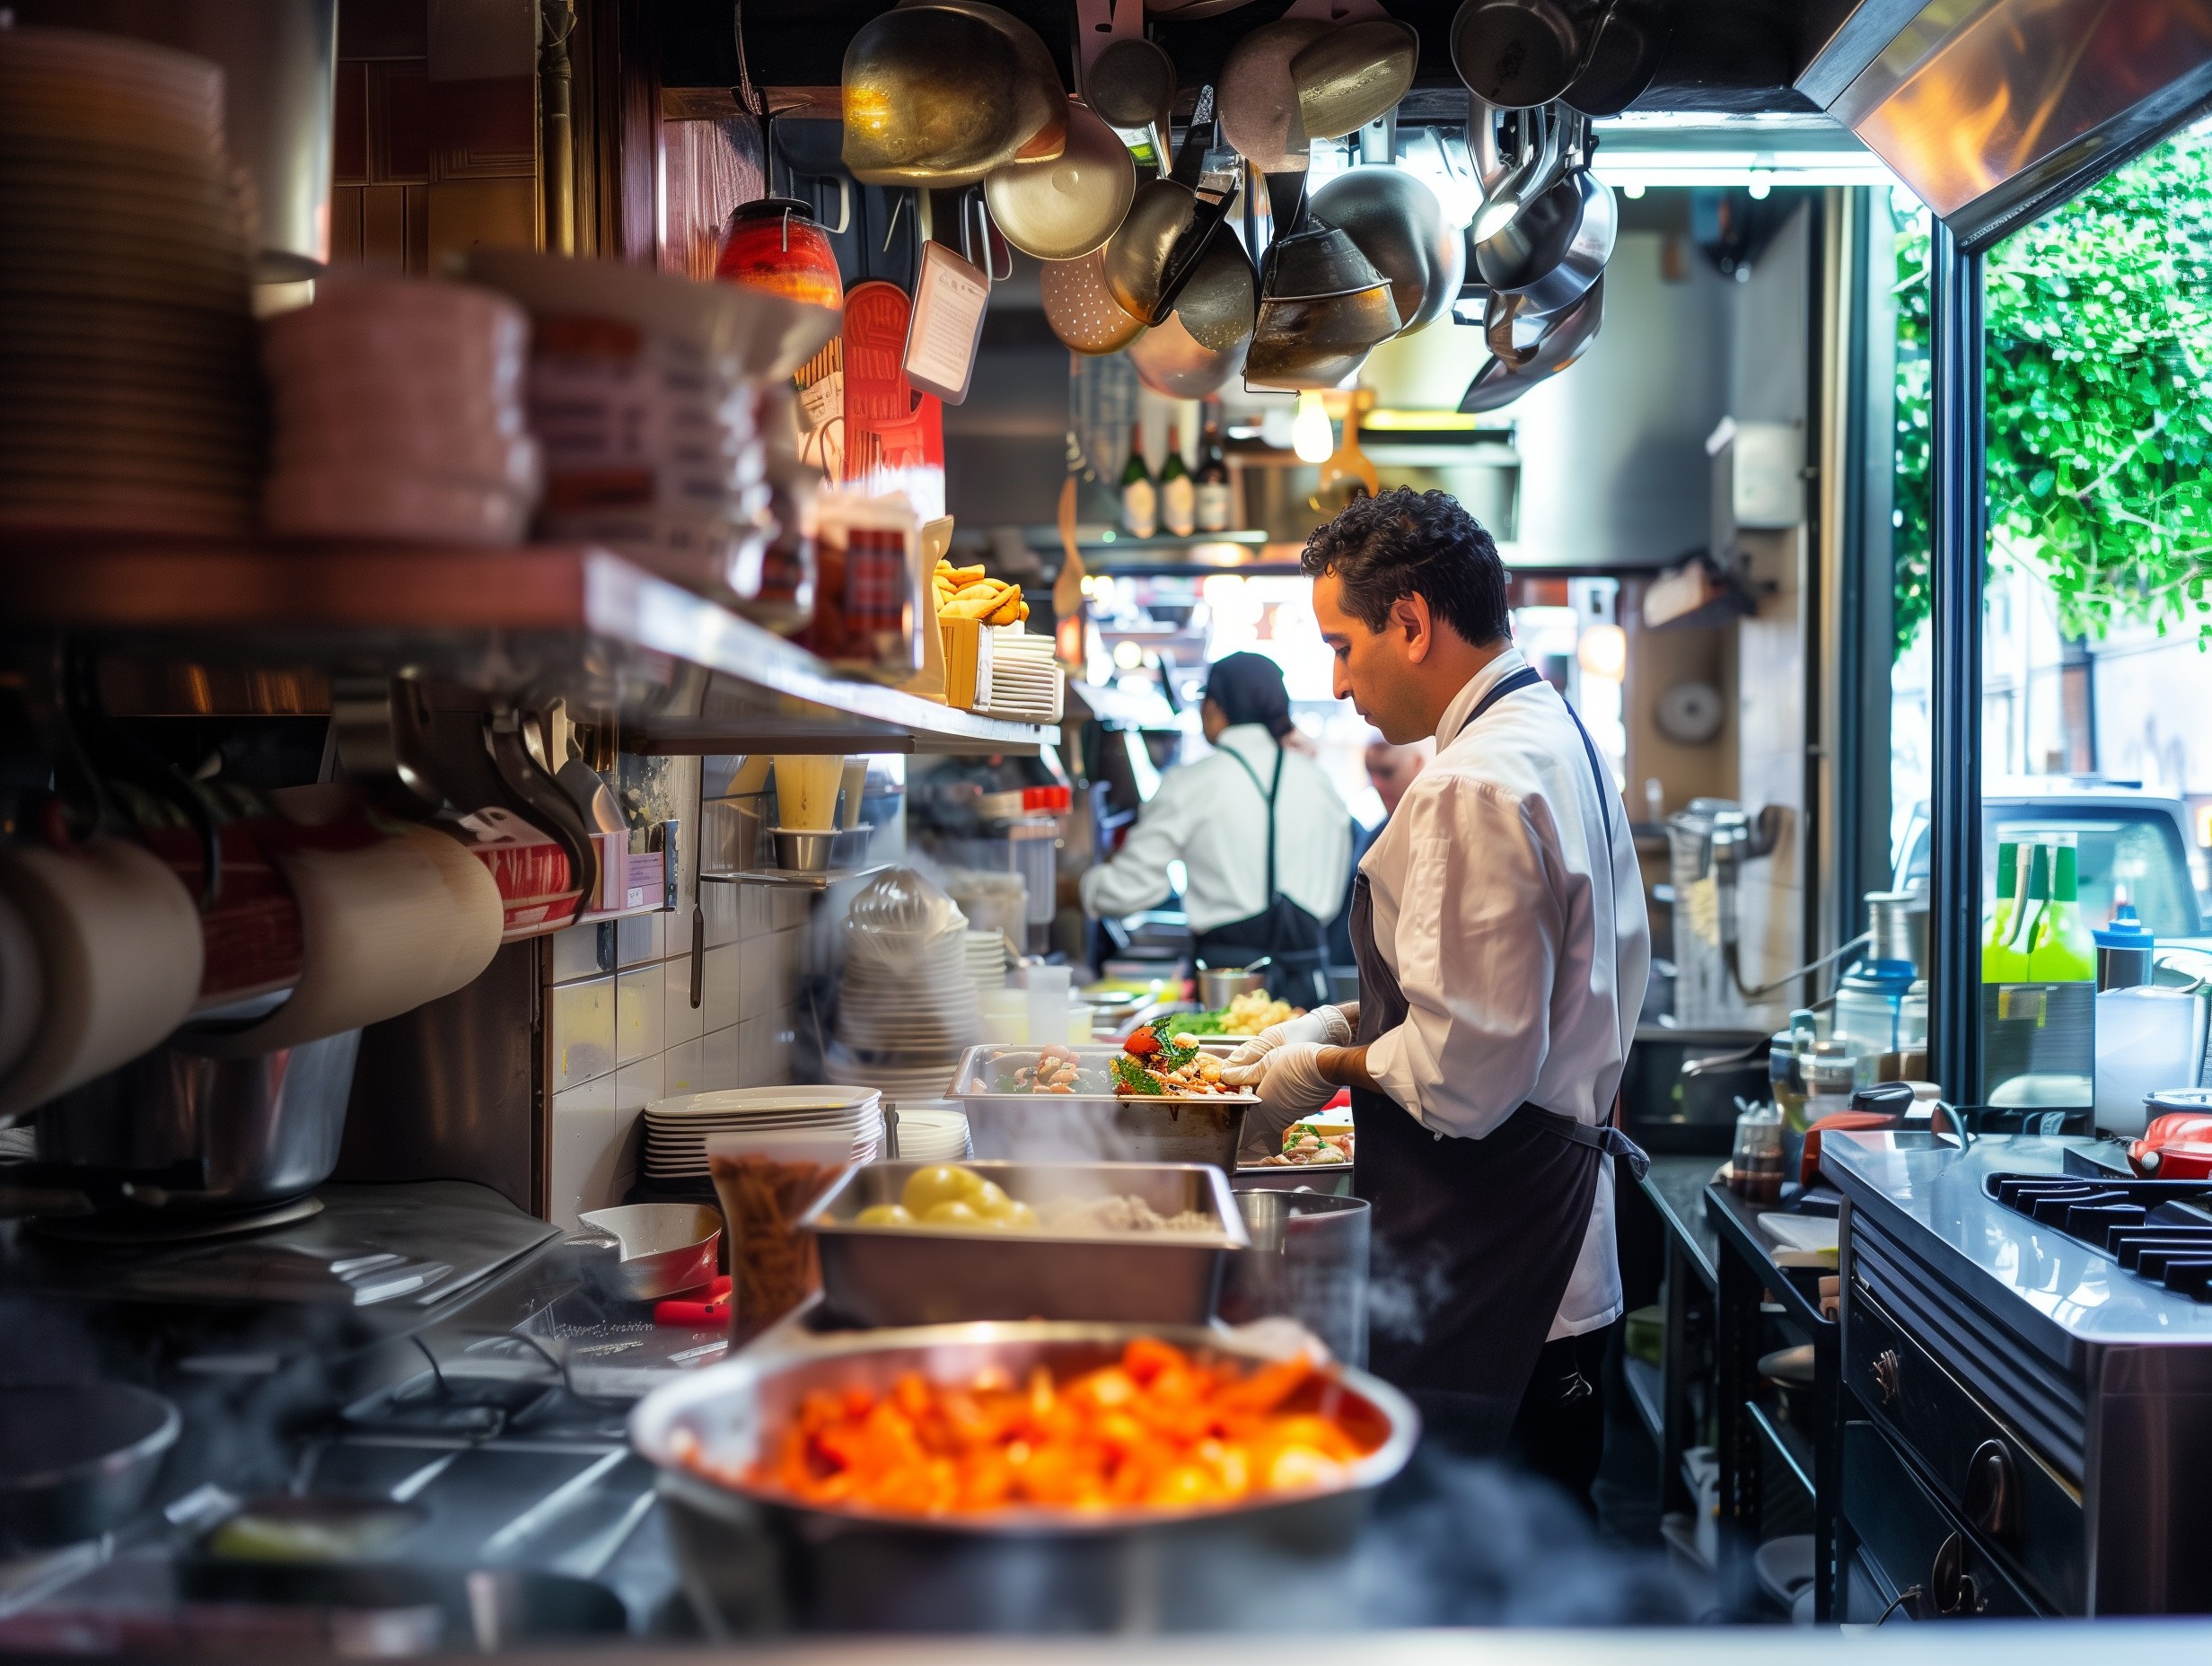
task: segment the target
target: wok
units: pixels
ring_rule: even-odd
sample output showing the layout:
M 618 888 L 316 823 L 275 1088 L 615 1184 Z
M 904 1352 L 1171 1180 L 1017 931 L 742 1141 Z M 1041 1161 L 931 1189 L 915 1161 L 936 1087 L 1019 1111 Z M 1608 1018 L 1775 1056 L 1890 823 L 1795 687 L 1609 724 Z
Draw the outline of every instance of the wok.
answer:
M 1208 198 L 1198 192 L 1205 154 L 1214 140 L 1214 89 L 1203 88 L 1172 176 L 1153 180 L 1137 189 L 1120 226 L 1104 246 L 1103 273 L 1115 302 L 1145 325 L 1163 322 L 1224 224 L 1235 193 Z
M 1359 167 L 1329 179 L 1313 196 L 1312 208 L 1314 216 L 1344 231 L 1390 285 L 1406 334 L 1441 317 L 1462 285 L 1467 248 L 1460 230 L 1446 221 L 1433 191 L 1414 175 L 1392 167 Z
M 1358 1370 L 1342 1370 L 1337 1414 L 1374 1444 L 1339 1489 L 1188 1515 L 1131 1512 L 920 1520 L 796 1505 L 776 1493 L 710 1482 L 675 1459 L 680 1431 L 741 1460 L 755 1454 L 808 1391 L 850 1387 L 886 1390 L 905 1372 L 955 1381 L 996 1367 L 1020 1380 L 1038 1363 L 1071 1373 L 1110 1362 L 1133 1337 L 1151 1334 L 1205 1357 L 1257 1363 L 1266 1355 L 1251 1339 L 1206 1329 L 1030 1321 L 794 1337 L 688 1374 L 641 1401 L 629 1420 L 633 1446 L 662 1470 L 661 1489 L 685 1588 L 708 1632 L 718 1638 L 809 1625 L 861 1631 L 1123 1631 L 1262 1622 L 1281 1600 L 1276 1580 L 1326 1572 L 1351 1548 L 1373 1493 L 1404 1466 L 1418 1436 L 1418 1414 L 1397 1390 Z
M 1308 138 L 1332 138 L 1353 133 L 1394 110 L 1410 88 L 1419 57 L 1419 36 L 1410 25 L 1382 16 L 1334 27 L 1300 48 L 1289 62 L 1289 75 L 1295 92 L 1299 125 Z
M 975 183 L 1007 162 L 1056 158 L 1066 145 L 1066 99 L 1049 52 L 1027 26 L 979 0 L 939 0 L 935 4 L 898 6 L 864 23 L 847 47 L 841 74 L 844 131 L 842 160 L 854 177 L 866 183 L 953 188 Z
M 0 1545 L 35 1549 L 92 1539 L 120 1526 L 146 1501 L 165 1454 L 180 1434 L 182 1422 L 174 1406 L 158 1395 L 123 1383 L 96 1382 L 75 1386 L 0 1386 Z

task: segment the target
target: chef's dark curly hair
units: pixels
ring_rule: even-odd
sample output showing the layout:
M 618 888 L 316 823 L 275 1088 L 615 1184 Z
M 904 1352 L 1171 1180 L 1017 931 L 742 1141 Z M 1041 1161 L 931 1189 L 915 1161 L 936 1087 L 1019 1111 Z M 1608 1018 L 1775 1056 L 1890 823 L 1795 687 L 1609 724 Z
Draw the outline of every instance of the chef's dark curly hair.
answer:
M 1510 634 L 1505 574 L 1493 538 L 1450 494 L 1399 487 L 1354 502 L 1310 537 L 1301 559 L 1302 570 L 1310 575 L 1333 574 L 1340 584 L 1343 607 L 1375 632 L 1384 628 L 1393 603 L 1415 592 L 1426 598 L 1433 614 L 1470 644 L 1480 645 L 1504 639 Z

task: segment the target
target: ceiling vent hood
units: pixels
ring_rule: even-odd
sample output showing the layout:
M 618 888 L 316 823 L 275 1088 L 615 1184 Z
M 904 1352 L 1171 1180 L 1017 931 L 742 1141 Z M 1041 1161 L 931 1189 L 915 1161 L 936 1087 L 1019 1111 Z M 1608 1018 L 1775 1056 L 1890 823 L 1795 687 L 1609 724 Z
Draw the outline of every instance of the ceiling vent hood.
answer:
M 1814 47 L 1795 85 L 1856 133 L 1971 248 L 1982 246 L 2058 202 L 2152 142 L 2212 94 L 2212 0 L 1861 0 L 1832 8 L 1838 16 Z

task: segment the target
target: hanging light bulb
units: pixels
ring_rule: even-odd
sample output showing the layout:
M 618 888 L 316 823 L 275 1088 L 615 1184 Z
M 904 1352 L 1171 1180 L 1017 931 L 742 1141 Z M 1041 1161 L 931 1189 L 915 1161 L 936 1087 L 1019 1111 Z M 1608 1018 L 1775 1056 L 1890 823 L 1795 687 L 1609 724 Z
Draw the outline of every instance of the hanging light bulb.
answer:
M 1318 464 L 1326 460 L 1334 451 L 1333 433 L 1325 404 L 1318 392 L 1309 390 L 1299 393 L 1293 431 L 1293 451 L 1301 461 Z

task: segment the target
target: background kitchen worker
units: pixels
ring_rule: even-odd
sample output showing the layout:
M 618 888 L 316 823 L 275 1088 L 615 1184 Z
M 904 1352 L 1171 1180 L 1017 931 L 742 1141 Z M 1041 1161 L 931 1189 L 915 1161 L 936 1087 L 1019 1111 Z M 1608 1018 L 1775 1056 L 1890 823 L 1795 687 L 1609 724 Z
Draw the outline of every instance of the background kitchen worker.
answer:
M 1586 1502 L 1603 1447 L 1601 1359 L 1621 1306 L 1611 1219 L 1612 1158 L 1645 1159 L 1610 1120 L 1649 967 L 1642 889 L 1624 805 L 1578 718 L 1511 644 L 1505 578 L 1492 538 L 1446 494 L 1397 488 L 1354 504 L 1310 539 L 1302 565 L 1314 578 L 1315 618 L 1336 657 L 1335 688 L 1394 744 L 1434 735 L 1437 749 L 1363 861 L 1352 908 L 1361 1000 L 1275 1028 L 1233 1055 L 1229 1077 L 1257 1087 L 1274 1121 L 1312 1114 L 1342 1085 L 1353 1089 L 1358 1194 L 1371 1200 L 1383 1260 L 1434 1297 L 1409 1335 L 1375 1337 L 1373 1366 L 1414 1396 L 1440 1435 L 1473 1451 L 1511 1451 Z
M 1279 665 L 1260 654 L 1238 652 L 1210 666 L 1200 715 L 1204 733 L 1215 750 L 1206 758 L 1167 772 L 1114 859 L 1082 874 L 1081 904 L 1090 916 L 1124 916 L 1157 906 L 1172 892 L 1168 864 L 1185 864 L 1184 902 L 1198 960 L 1215 968 L 1238 967 L 1268 957 L 1268 988 L 1298 1005 L 1326 1000 L 1324 928 L 1342 903 L 1342 878 L 1350 859 L 1351 821 L 1343 800 L 1317 762 L 1284 741 L 1295 732 L 1286 684 Z

